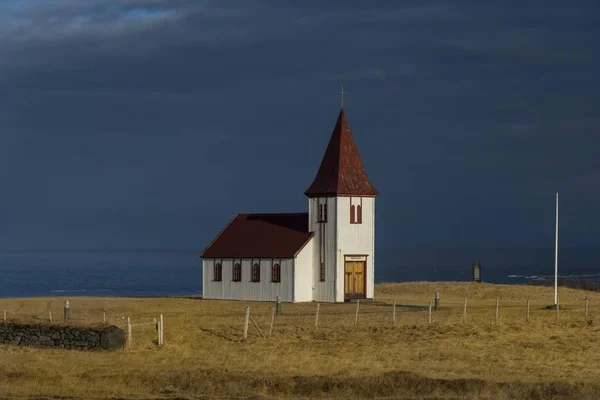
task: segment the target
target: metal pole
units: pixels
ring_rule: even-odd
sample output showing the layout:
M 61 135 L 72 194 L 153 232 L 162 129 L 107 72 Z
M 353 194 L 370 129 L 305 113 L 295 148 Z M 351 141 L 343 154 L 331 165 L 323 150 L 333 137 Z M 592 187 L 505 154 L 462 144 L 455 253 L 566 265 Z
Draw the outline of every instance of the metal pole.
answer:
M 463 323 L 466 322 L 467 312 L 467 298 L 464 299 L 464 304 L 463 319 Z
M 586 295 L 585 300 L 585 316 L 587 319 L 588 315 L 588 298 Z
M 359 311 L 360 300 L 357 300 L 357 304 L 355 317 L 355 321 L 354 325 L 357 326 L 358 323 Z
M 65 300 L 64 311 L 64 320 L 66 320 L 70 319 L 70 304 L 69 300 Z
M 557 287 L 558 265 L 558 240 L 559 218 L 559 195 L 560 194 L 556 193 L 556 217 L 555 240 L 555 271 L 554 294 L 554 303 L 558 309 L 558 300 Z
M 530 320 L 530 300 L 528 297 L 527 302 L 527 307 L 526 322 L 529 322 Z
M 396 300 L 394 300 L 393 303 L 393 321 L 392 321 L 394 326 L 395 326 L 396 320 Z
M 279 296 L 277 296 L 276 301 L 276 315 L 280 315 L 281 311 L 281 302 Z
M 316 328 L 318 327 L 318 323 L 320 307 L 320 303 L 317 303 L 317 305 L 315 321 L 314 327 Z

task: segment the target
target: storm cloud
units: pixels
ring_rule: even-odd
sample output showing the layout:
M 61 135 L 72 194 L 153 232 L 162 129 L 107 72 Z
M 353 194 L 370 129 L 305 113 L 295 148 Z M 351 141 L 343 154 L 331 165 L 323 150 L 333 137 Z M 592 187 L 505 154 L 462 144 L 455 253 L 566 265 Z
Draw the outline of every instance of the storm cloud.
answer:
M 315 1 L 55 0 L 3 0 L 0 11 L 0 248 L 173 248 L 202 249 L 236 212 L 305 211 L 307 203 L 303 193 L 315 175 L 340 106 L 338 91 L 343 83 L 346 92 L 345 108 L 368 173 L 378 190 L 377 241 L 382 246 L 450 246 L 553 245 L 554 192 L 561 191 L 563 244 L 575 246 L 595 245 L 600 238 L 598 137 L 600 133 L 598 69 L 600 60 L 598 6 L 590 2 L 537 2 Z

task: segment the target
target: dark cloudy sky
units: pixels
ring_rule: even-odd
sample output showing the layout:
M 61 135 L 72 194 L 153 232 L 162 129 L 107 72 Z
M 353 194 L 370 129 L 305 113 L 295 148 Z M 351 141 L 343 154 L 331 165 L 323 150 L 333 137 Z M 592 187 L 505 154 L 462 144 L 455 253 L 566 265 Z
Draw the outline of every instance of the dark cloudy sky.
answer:
M 314 177 L 340 108 L 338 92 L 342 83 L 346 91 L 345 109 L 370 178 L 381 193 L 377 201 L 377 243 L 386 247 L 479 246 L 553 246 L 555 191 L 561 194 L 561 241 L 566 246 L 593 246 L 600 242 L 600 6 L 593 1 L 365 1 L 41 0 L 0 0 L 0 249 L 173 248 L 202 250 L 236 212 L 271 212 L 304 211 L 308 205 L 303 193 Z

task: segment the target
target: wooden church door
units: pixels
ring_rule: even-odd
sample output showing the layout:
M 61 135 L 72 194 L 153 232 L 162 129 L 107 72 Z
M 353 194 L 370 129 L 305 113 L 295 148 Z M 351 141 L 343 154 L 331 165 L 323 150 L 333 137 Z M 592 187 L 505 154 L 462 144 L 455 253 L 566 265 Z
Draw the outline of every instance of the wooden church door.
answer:
M 366 261 L 345 261 L 345 298 L 360 298 L 365 297 L 366 291 L 365 279 L 366 271 Z

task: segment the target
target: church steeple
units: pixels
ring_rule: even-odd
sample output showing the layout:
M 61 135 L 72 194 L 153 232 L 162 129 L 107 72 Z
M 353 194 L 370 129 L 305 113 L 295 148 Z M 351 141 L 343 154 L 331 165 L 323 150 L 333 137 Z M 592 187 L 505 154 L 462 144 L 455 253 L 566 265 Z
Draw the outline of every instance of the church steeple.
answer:
M 354 196 L 375 196 L 379 193 L 371 183 L 366 172 L 355 143 L 343 107 L 340 112 L 334 129 L 315 179 L 305 193 L 309 197 Z

